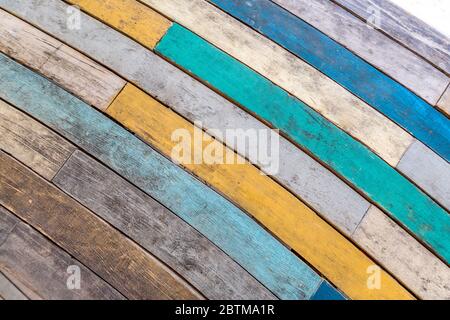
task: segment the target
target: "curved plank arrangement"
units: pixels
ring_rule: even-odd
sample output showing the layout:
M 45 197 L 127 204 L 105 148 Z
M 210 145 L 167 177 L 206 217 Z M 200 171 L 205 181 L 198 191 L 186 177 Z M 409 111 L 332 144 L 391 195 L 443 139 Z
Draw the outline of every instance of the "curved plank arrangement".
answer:
M 206 0 L 32 0 L 25 2 L 0 0 L 0 223 L 0 299 L 302 299 L 323 300 L 368 299 L 449 299 L 450 215 L 445 210 L 450 204 L 448 149 L 448 120 L 412 91 L 445 113 L 449 100 L 445 90 L 449 80 L 442 68 L 421 53 L 432 52 L 431 47 L 408 51 L 409 29 L 420 22 L 405 15 L 399 38 L 373 26 L 337 0 L 308 2 L 285 0 L 238 1 Z M 272 127 L 282 132 L 274 150 L 252 143 L 252 131 L 270 132 Z M 81 273 L 81 290 L 71 290 L 74 268 Z M 405 95 L 423 104 L 405 108 L 397 98 Z M 274 167 L 258 157 L 263 152 L 279 159 Z M 230 128 L 251 141 L 248 146 L 227 133 Z M 433 34 L 437 60 L 446 52 L 437 48 L 440 36 Z M 394 122 L 414 133 L 427 131 L 418 141 Z M 419 115 L 431 112 L 435 126 Z M 432 34 L 424 23 L 422 33 Z M 385 4 L 383 14 L 394 9 Z M 342 25 L 339 35 L 333 25 Z

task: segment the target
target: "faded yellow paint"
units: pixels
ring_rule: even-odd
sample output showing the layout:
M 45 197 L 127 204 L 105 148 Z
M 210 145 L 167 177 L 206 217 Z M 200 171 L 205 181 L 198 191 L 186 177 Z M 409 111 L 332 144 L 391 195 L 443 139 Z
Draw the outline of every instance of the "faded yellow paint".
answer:
M 260 174 L 259 170 L 219 142 L 209 137 L 210 143 L 203 144 L 205 148 L 213 148 L 221 153 L 232 152 L 236 160 L 241 160 L 245 164 L 183 164 L 183 166 L 248 212 L 278 237 L 313 265 L 333 283 L 346 293 L 351 299 L 413 299 L 413 296 L 385 271 L 381 270 L 381 287 L 377 289 L 369 289 L 368 284 L 371 280 L 369 272 L 374 272 L 373 267 L 377 265 L 354 245 L 293 195 L 270 178 Z M 179 142 L 172 142 L 173 131 L 183 129 L 193 137 L 194 128 L 192 124 L 139 89 L 128 83 L 106 112 L 112 117 L 137 134 L 167 156 L 171 156 L 173 148 Z M 376 281 L 377 274 L 371 276 Z
M 132 0 L 66 0 L 71 4 L 79 6 L 82 10 L 118 30 L 124 33 L 150 49 L 153 49 L 158 42 L 166 32 L 171 25 L 171 21 L 167 19 L 150 8 L 136 1 Z

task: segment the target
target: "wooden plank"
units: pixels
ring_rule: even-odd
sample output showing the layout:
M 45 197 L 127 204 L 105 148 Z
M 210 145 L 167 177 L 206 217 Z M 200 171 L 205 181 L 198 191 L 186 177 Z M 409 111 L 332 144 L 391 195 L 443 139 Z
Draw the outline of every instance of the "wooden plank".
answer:
M 416 293 L 423 299 L 439 299 L 446 300 L 450 299 L 450 270 L 446 264 L 441 261 L 431 253 L 411 236 L 375 207 L 371 208 L 361 224 L 355 232 L 354 237 L 362 247 L 370 253 L 382 258 L 383 264 L 393 272 L 401 282 Z
M 270 1 L 247 0 L 243 3 L 238 0 L 209 0 L 228 13 L 252 27 L 295 54 L 322 72 L 406 130 L 448 161 L 450 161 L 450 126 L 447 118 L 426 102 L 400 84 L 378 70 L 356 55 L 305 22 Z M 439 96 L 444 90 L 448 83 L 446 76 L 438 92 Z M 360 123 L 362 127 L 367 123 Z
M 62 192 L 2 152 L 0 156 L 0 204 L 44 234 L 113 286 L 128 298 L 133 299 L 197 299 L 202 297 L 179 277 L 157 260 L 103 221 Z
M 322 300 L 320 301 L 327 300 L 345 300 L 345 297 L 338 291 L 326 281 L 324 281 L 319 288 L 311 300 Z
M 0 272 L 0 300 L 28 300 L 28 299 L 20 290 L 15 287 L 13 283 Z
M 413 181 L 420 186 L 439 203 L 450 211 L 450 164 L 429 150 L 428 148 L 418 141 L 416 141 L 408 150 L 403 157 L 398 165 L 398 169 L 409 177 Z M 434 170 L 427 170 L 431 167 Z
M 148 48 L 152 49 L 165 33 L 171 25 L 171 21 L 165 18 L 159 14 L 136 1 L 122 0 L 114 0 L 105 2 L 101 0 L 68 0 L 67 2 L 78 6 L 84 11 L 94 14 L 96 18 L 113 26 L 120 26 L 118 29 L 135 39 Z
M 209 299 L 219 299 L 223 300 L 236 299 L 276 299 L 273 295 L 252 277 L 241 267 L 216 247 L 207 239 L 163 206 L 123 179 L 82 152 L 76 151 L 53 180 L 57 186 L 135 241 L 172 268 L 185 279 L 193 285 Z
M 311 110 L 304 104 L 250 69 L 181 26 L 174 24 L 155 49 L 163 55 L 204 80 L 252 112 L 281 130 L 297 143 L 320 159 L 404 225 L 420 239 L 427 243 L 446 260 L 450 262 L 450 217 L 447 212 L 434 202 L 413 184 L 364 146 Z
M 447 117 L 450 117 L 450 86 L 449 86 L 439 101 L 437 106 L 443 113 L 447 115 Z
M 391 15 L 389 7 L 393 6 L 386 0 L 378 0 L 350 1 L 358 7 L 364 7 L 364 12 L 359 12 L 364 19 L 362 21 L 343 8 L 328 0 L 272 0 L 277 4 L 289 11 L 342 45 L 417 94 L 429 103 L 435 105 L 448 78 L 431 64 L 379 31 L 394 28 L 399 30 L 406 28 L 406 32 L 391 35 L 411 38 L 412 43 L 409 48 L 415 51 L 424 53 L 429 50 L 428 55 L 422 55 L 426 58 L 436 58 L 429 60 L 445 70 L 450 70 L 450 64 L 443 48 L 442 38 L 427 35 L 429 27 L 425 25 L 417 29 L 409 25 L 402 15 L 395 14 Z M 375 29 L 366 24 L 367 20 L 379 22 Z M 368 3 L 381 5 L 380 11 L 376 11 L 379 16 L 374 16 L 376 8 Z M 349 0 L 340 0 L 341 4 L 345 1 L 349 4 Z M 419 47 L 422 43 L 423 52 Z
M 0 247 L 0 270 L 24 292 L 30 292 L 33 299 L 105 299 L 110 300 L 125 299 L 122 295 L 94 273 L 68 254 L 48 240 L 41 234 L 4 209 L 0 207 L 0 219 L 2 226 L 0 237 L 4 239 Z M 0 293 L 7 299 L 27 299 L 17 288 L 15 292 L 2 290 L 9 288 L 2 286 L 6 277 L 0 274 Z M 68 283 L 72 274 L 68 268 L 78 267 L 80 278 L 79 288 L 69 288 Z M 4 225 L 8 226 L 7 231 Z M 13 289 L 10 284 L 9 289 Z
M 75 147 L 64 139 L 44 126 L 8 104 L 0 100 L 0 149 L 5 151 L 47 179 L 52 179 L 59 169 L 75 150 Z
M 56 81 L 70 92 L 77 92 L 78 96 L 90 104 L 100 109 L 105 109 L 125 84 L 125 81 L 108 70 L 85 57 L 61 42 L 49 36 L 28 24 L 0 9 L 0 19 L 2 23 L 0 27 L 0 51 L 8 55 L 21 62 L 26 61 L 28 66 L 33 69 L 45 73 L 47 77 Z M 67 74 L 72 75 L 67 78 Z
M 395 165 L 399 160 L 404 151 L 412 141 L 412 137 L 388 119 L 314 68 L 286 50 L 232 18 L 217 8 L 203 0 L 169 0 L 165 1 L 149 0 L 142 1 L 183 25 L 222 50 L 239 60 L 301 100 L 352 135 L 366 144 L 389 163 Z
M 0 97 L 7 100 L 45 124 L 95 157 L 155 199 L 203 234 L 220 248 L 280 298 L 300 299 L 312 296 L 322 279 L 303 262 L 276 240 L 252 219 L 228 201 L 167 159 L 159 154 L 135 136 L 95 110 L 51 82 L 0 54 L 0 74 L 4 81 L 0 82 Z M 129 246 L 117 245 L 118 250 L 130 251 Z M 141 280 L 141 285 L 150 290 L 150 285 Z M 131 278 L 122 282 L 131 285 L 132 276 L 124 275 Z M 105 234 L 103 231 L 95 234 Z
M 397 283 L 386 275 L 386 288 L 381 292 L 375 293 L 367 288 L 366 281 L 367 275 L 365 269 L 374 263 L 353 245 L 299 200 L 267 176 L 261 175 L 258 169 L 221 144 L 209 136 L 203 139 L 211 142 L 201 147 L 202 154 L 206 148 L 215 150 L 217 155 L 227 155 L 227 162 L 223 157 L 218 164 L 204 160 L 198 164 L 190 158 L 185 160 L 172 152 L 178 143 L 172 139 L 172 133 L 178 130 L 184 130 L 190 137 L 194 137 L 195 133 L 192 124 L 132 85 L 127 85 L 107 110 L 108 115 L 142 138 L 168 157 L 179 163 L 244 209 L 311 264 L 352 298 L 379 297 L 406 297 L 408 292 L 401 290 Z M 230 151 L 233 156 L 234 161 L 228 163 Z M 197 151 L 192 148 L 192 154 Z
M 126 37 L 86 15 L 82 14 L 83 27 L 78 31 L 69 32 L 64 29 L 66 7 L 61 1 L 49 1 L 44 5 L 31 2 L 8 2 L 8 8 L 16 14 L 26 13 L 26 18 L 46 31 L 54 34 L 72 46 L 92 56 L 162 101 L 192 122 L 202 122 L 205 128 L 221 132 L 221 134 L 215 136 L 247 158 L 256 151 L 239 145 L 225 134 L 227 130 L 245 130 L 266 131 L 270 128 L 178 69 Z M 287 140 L 280 137 L 279 151 L 280 157 L 279 172 L 274 177 L 308 203 L 328 220 L 333 222 L 342 232 L 351 235 L 369 207 L 369 203 L 333 174 Z M 129 60 L 136 62 L 132 64 L 125 63 Z M 20 61 L 27 65 L 28 61 Z M 110 50 L 103 50 L 106 46 Z M 108 44 L 115 43 L 114 47 Z

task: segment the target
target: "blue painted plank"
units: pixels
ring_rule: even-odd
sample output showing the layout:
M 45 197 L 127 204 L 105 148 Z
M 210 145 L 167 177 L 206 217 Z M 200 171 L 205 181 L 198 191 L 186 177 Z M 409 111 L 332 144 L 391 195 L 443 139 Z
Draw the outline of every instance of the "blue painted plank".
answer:
M 395 122 L 432 149 L 446 160 L 450 160 L 450 121 L 442 114 L 411 91 L 374 67 L 329 37 L 294 15 L 268 0 L 209 0 L 231 15 L 255 29 L 304 60 L 343 86 Z
M 281 299 L 310 299 L 322 279 L 312 269 L 276 240 L 253 220 L 227 200 L 161 155 L 119 125 L 51 82 L 27 69 L 0 53 L 0 97 L 36 118 L 101 161 L 164 205 L 208 238 L 236 261 L 258 280 Z
M 345 297 L 338 291 L 326 281 L 323 281 L 317 291 L 311 299 L 312 300 L 346 300 L 346 297 Z
M 420 239 L 424 241 L 448 262 L 450 258 L 450 217 L 447 212 L 403 176 L 363 145 L 325 119 L 303 103 L 238 61 L 213 46 L 180 25 L 174 24 L 155 48 L 158 53 L 208 83 L 227 96 L 285 133 L 301 146 L 328 165 L 388 212 L 405 226 Z

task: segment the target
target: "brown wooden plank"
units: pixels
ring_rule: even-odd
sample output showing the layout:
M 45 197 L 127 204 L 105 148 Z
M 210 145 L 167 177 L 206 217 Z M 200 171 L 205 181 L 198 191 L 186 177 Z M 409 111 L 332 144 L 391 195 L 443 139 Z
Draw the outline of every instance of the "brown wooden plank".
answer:
M 88 210 L 59 190 L 4 153 L 0 151 L 0 204 L 31 225 L 49 238 L 113 286 L 128 298 L 133 299 L 198 299 L 202 297 L 182 279 L 159 261 Z
M 36 299 L 124 299 L 120 293 L 82 264 L 28 225 L 0 206 L 0 223 L 9 227 L 0 229 L 1 237 L 6 239 L 0 247 L 0 271 L 23 292 L 29 292 L 31 298 Z M 70 287 L 74 270 L 69 268 L 78 268 L 80 276 L 79 288 Z M 6 299 L 16 299 L 20 296 L 10 294 Z
M 12 106 L 0 100 L 0 148 L 8 153 L 47 179 L 51 179 L 70 156 L 76 148 L 64 139 L 49 129 Z
M 273 295 L 247 272 L 206 238 L 162 205 L 98 162 L 80 151 L 76 151 L 63 167 L 53 180 L 57 186 L 135 241 L 168 265 L 197 288 L 209 299 L 276 299 Z

